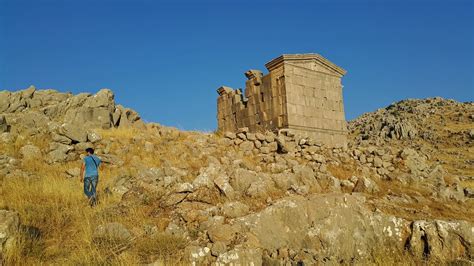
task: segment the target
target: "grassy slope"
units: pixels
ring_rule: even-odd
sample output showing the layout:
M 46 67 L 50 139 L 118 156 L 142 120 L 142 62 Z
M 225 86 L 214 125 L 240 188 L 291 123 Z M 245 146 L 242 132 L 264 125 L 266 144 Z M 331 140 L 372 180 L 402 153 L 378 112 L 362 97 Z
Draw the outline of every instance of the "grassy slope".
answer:
M 41 230 L 41 237 L 34 240 L 28 239 L 26 231 L 19 236 L 16 247 L 12 253 L 8 255 L 9 264 L 33 265 L 42 264 L 73 265 L 94 265 L 108 263 L 114 264 L 131 265 L 139 263 L 149 263 L 158 259 L 166 260 L 175 259 L 185 244 L 184 240 L 160 234 L 150 237 L 144 237 L 138 229 L 135 235 L 139 236 L 134 242 L 133 247 L 116 257 L 113 251 L 121 248 L 113 246 L 97 246 L 92 241 L 93 230 L 100 224 L 112 221 L 122 223 L 133 231 L 142 227 L 147 224 L 160 224 L 159 218 L 148 215 L 150 211 L 144 206 L 140 206 L 123 215 L 113 209 L 121 199 L 101 193 L 101 203 L 95 208 L 89 207 L 82 191 L 82 185 L 77 178 L 68 178 L 64 171 L 71 168 L 78 167 L 77 163 L 72 163 L 49 165 L 39 161 L 22 161 L 20 167 L 34 174 L 38 177 L 16 177 L 3 180 L 0 201 L 0 208 L 12 209 L 18 211 L 23 224 Z M 113 138 L 122 140 L 112 149 L 118 149 L 120 145 L 127 145 L 130 149 L 124 159 L 125 163 L 124 167 L 129 169 L 135 159 L 140 158 L 141 163 L 151 167 L 159 167 L 161 162 L 152 156 L 147 156 L 139 146 L 131 145 L 133 136 L 137 136 L 138 132 L 134 130 L 114 130 L 104 133 L 104 138 Z M 0 149 L 7 154 L 18 158 L 19 148 L 28 142 L 43 147 L 47 141 L 45 136 L 38 136 L 26 141 L 18 141 L 13 145 L 3 145 Z M 105 165 L 101 170 L 99 189 L 100 193 L 115 180 L 112 179 L 123 170 Z M 156 141 L 159 145 L 159 138 L 149 138 Z M 161 145 L 162 150 L 167 145 Z

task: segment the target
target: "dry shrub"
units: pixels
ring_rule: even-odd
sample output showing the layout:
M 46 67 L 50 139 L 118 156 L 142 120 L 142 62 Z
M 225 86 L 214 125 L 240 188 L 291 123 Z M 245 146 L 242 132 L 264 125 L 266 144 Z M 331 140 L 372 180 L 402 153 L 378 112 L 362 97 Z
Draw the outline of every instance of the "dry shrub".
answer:
M 122 128 L 101 129 L 97 129 L 93 130 L 95 131 L 101 135 L 104 139 L 110 138 L 127 139 L 131 139 L 135 137 L 143 134 L 146 129 L 140 129 L 133 127 L 124 127 Z
M 385 266 L 408 265 L 412 266 L 421 265 L 440 265 L 439 262 L 435 264 L 435 261 L 427 260 L 423 257 L 417 258 L 415 257 L 406 250 L 399 252 L 394 252 L 388 248 L 382 245 L 374 246 L 371 256 L 372 255 L 373 262 L 367 263 L 364 265 L 387 265 Z

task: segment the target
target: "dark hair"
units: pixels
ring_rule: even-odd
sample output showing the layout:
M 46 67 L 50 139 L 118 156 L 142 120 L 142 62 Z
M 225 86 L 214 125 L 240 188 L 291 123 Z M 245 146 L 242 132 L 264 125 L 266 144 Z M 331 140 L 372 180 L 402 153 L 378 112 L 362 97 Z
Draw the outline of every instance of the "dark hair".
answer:
M 94 149 L 92 148 L 86 148 L 86 150 L 85 151 L 91 154 L 94 154 Z

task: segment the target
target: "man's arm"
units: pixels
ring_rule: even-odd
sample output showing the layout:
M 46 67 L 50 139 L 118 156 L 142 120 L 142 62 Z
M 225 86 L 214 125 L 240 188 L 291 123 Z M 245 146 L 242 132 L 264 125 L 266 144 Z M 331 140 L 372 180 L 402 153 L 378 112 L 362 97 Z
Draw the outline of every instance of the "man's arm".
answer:
M 80 177 L 80 182 L 82 183 L 84 180 L 85 164 L 83 162 L 81 166 Z

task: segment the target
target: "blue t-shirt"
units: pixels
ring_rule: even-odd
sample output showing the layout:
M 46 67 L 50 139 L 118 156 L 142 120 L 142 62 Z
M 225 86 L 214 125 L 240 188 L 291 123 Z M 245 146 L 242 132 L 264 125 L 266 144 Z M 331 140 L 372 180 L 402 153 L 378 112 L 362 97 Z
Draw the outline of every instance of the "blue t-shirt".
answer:
M 89 156 L 87 156 L 82 160 L 84 160 L 85 168 L 85 177 L 91 177 L 98 176 L 98 168 L 101 163 L 101 161 L 97 156 L 93 155 Z

